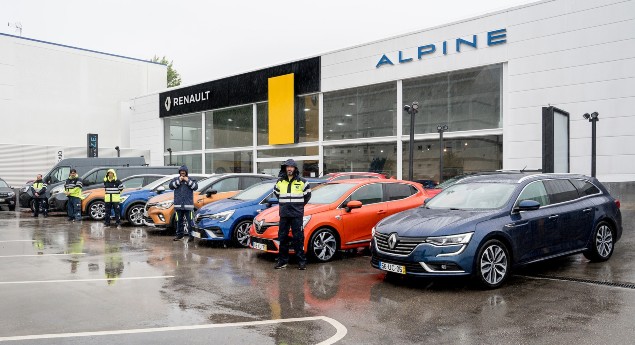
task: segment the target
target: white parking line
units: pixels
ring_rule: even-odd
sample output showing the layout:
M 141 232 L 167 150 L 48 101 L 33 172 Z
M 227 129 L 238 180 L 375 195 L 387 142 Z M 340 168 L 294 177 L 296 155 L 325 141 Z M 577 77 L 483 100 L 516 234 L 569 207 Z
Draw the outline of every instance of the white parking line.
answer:
M 89 332 L 71 333 L 49 334 L 20 336 L 8 337 L 0 337 L 0 342 L 5 341 L 35 340 L 40 339 L 45 339 L 66 338 L 129 334 L 133 334 L 159 332 L 188 330 L 209 329 L 213 328 L 234 327 L 242 327 L 274 324 L 295 322 L 314 321 L 320 320 L 331 324 L 336 330 L 336 334 L 316 345 L 328 345 L 333 344 L 342 339 L 347 333 L 346 327 L 336 320 L 325 316 L 317 316 L 315 317 L 293 318 L 288 319 L 268 320 L 260 321 L 202 325 L 180 326 L 153 328 L 107 331 Z
M 0 243 L 11 242 L 35 242 L 35 240 L 0 240 Z
M 27 257 L 37 257 L 56 256 L 61 256 L 80 255 L 86 255 L 86 253 L 60 253 L 56 254 L 34 254 L 14 255 L 10 255 L 0 256 L 0 258 L 8 258 Z
M 104 281 L 117 280 L 115 281 L 124 280 L 131 280 L 154 279 L 161 279 L 172 278 L 175 276 L 151 276 L 147 277 L 135 277 L 113 278 L 107 278 L 85 279 L 58 280 L 31 281 L 18 281 L 0 282 L 0 285 L 17 284 L 24 284 L 45 283 L 56 283 L 79 282 Z

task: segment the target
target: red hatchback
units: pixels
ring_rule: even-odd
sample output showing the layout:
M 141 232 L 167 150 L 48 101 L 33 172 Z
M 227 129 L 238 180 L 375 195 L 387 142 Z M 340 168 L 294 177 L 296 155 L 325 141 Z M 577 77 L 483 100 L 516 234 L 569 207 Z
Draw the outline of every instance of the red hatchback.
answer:
M 303 223 L 305 238 L 304 246 L 307 254 L 315 260 L 323 262 L 331 260 L 338 250 L 342 250 L 368 246 L 372 237 L 372 229 L 381 219 L 396 213 L 423 205 L 427 195 L 420 184 L 408 181 L 388 179 L 357 179 L 331 182 L 321 185 L 313 191 L 311 199 L 305 207 Z M 250 230 L 249 247 L 272 253 L 278 253 L 279 247 L 278 235 L 279 215 L 278 207 L 273 207 L 256 216 Z

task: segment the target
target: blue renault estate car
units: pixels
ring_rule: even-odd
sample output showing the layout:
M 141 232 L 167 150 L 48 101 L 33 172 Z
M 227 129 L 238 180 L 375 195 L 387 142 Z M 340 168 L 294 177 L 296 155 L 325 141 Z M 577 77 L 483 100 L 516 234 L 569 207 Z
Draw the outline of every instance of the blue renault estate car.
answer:
M 272 190 L 277 180 L 271 180 L 256 184 L 229 198 L 214 202 L 203 207 L 196 212 L 194 223 L 194 236 L 202 240 L 218 241 L 219 240 L 230 241 L 235 245 L 241 247 L 247 247 L 249 238 L 249 229 L 256 215 L 263 210 L 277 203 L 277 199 L 273 198 Z
M 619 200 L 612 197 L 607 190 L 597 179 L 583 175 L 556 174 L 502 173 L 469 177 L 444 190 L 421 207 L 402 212 L 386 218 L 379 222 L 374 229 L 371 247 L 373 267 L 395 274 L 418 276 L 473 276 L 484 288 L 496 288 L 502 285 L 514 267 L 556 257 L 582 253 L 590 261 L 605 261 L 611 257 L 615 244 L 623 234 Z

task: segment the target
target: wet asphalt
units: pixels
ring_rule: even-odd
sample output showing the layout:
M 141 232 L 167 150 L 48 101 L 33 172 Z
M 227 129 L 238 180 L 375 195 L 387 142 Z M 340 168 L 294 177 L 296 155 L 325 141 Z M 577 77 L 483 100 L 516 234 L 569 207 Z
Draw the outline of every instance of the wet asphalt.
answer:
M 518 269 L 504 286 L 495 290 L 481 290 L 466 279 L 393 279 L 370 267 L 368 252 L 343 253 L 336 261 L 324 264 L 310 263 L 307 271 L 298 271 L 293 264 L 285 270 L 274 270 L 274 257 L 249 249 L 226 247 L 221 244 L 174 242 L 171 235 L 145 227 L 106 228 L 99 222 L 68 223 L 63 215 L 35 219 L 27 212 L 0 211 L 0 342 L 20 344 L 308 344 L 326 343 L 353 344 L 631 344 L 635 338 L 635 250 L 634 211 L 623 210 L 624 233 L 611 259 L 604 263 L 590 263 L 581 254 Z

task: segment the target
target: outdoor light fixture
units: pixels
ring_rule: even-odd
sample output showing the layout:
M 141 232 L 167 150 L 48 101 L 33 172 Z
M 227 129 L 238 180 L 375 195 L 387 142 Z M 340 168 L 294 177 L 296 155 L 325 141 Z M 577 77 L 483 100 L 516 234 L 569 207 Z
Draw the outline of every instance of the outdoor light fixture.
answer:
M 443 133 L 449 129 L 448 125 L 444 125 L 440 124 L 437 126 L 437 130 L 439 134 L 439 149 L 440 147 L 439 156 L 439 166 L 440 172 L 439 179 L 439 183 L 443 182 L 443 152 L 447 151 L 444 147 L 443 140 Z
M 418 102 L 414 102 L 410 105 L 405 104 L 403 108 L 410 116 L 410 133 L 409 140 L 410 138 L 409 145 L 409 171 L 408 178 L 411 182 L 413 179 L 413 163 L 414 157 L 413 159 L 414 147 L 414 126 L 415 122 L 414 120 L 415 116 L 418 111 L 419 106 Z
M 592 123 L 592 137 L 591 158 L 591 176 L 594 177 L 596 176 L 596 122 L 599 121 L 599 116 L 598 112 L 594 112 L 590 114 L 586 112 L 582 117 Z
M 119 146 L 116 146 L 115 149 L 117 152 L 117 157 L 120 157 L 120 150 Z
M 167 150 L 169 153 L 169 166 L 172 166 L 172 150 L 171 148 L 167 148 Z

